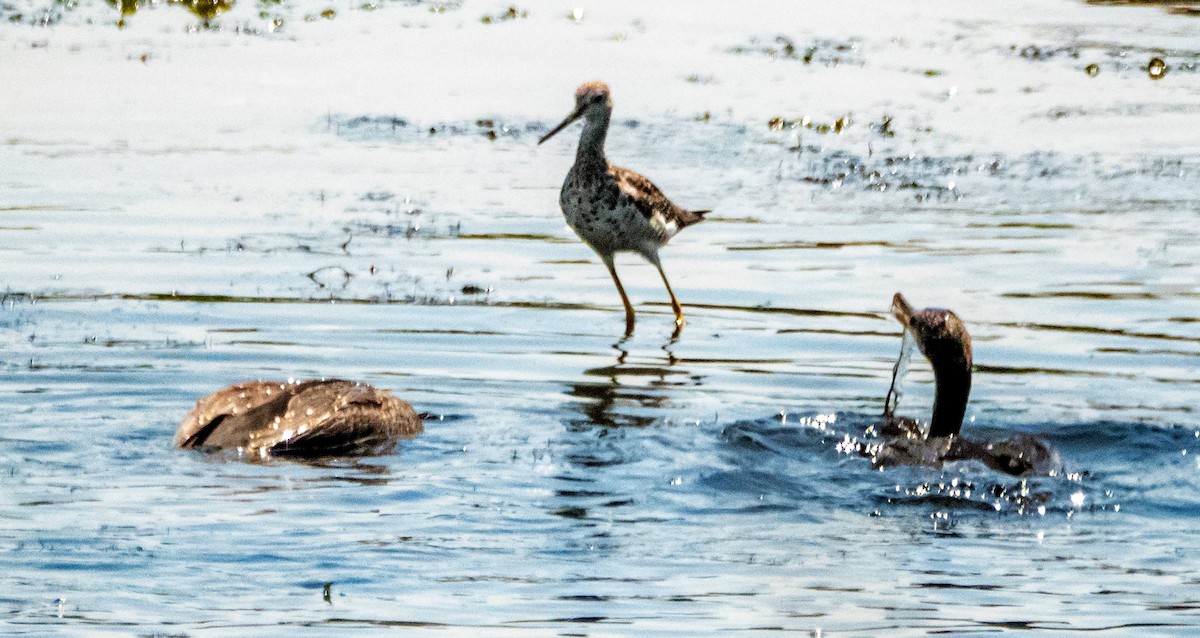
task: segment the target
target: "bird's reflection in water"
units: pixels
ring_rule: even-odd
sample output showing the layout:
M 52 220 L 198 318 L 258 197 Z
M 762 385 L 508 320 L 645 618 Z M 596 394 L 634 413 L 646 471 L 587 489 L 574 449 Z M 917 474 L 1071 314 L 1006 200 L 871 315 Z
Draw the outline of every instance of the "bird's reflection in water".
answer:
M 316 488 L 332 484 L 348 484 L 375 487 L 388 485 L 394 478 L 390 465 L 377 459 L 366 459 L 354 457 L 289 457 L 285 459 L 271 459 L 259 465 L 302 465 L 319 470 L 319 474 L 308 476 L 275 476 L 256 474 L 231 473 L 225 477 L 229 487 L 228 493 L 232 495 L 248 495 L 281 491 L 293 491 L 307 486 Z M 215 462 L 230 463 L 238 460 L 233 452 L 224 450 L 210 452 L 210 456 Z
M 652 357 L 641 355 L 632 356 L 621 341 L 615 345 L 617 355 L 611 365 L 583 370 L 586 380 L 568 386 L 571 398 L 563 410 L 573 415 L 567 418 L 568 440 L 564 454 L 565 470 L 554 478 L 562 482 L 550 511 L 554 515 L 578 521 L 585 528 L 591 527 L 595 509 L 610 512 L 601 518 L 613 521 L 612 510 L 636 503 L 635 495 L 612 491 L 601 487 L 615 485 L 613 480 L 598 480 L 596 472 L 635 461 L 636 447 L 626 437 L 631 428 L 640 429 L 661 422 L 663 410 L 671 404 L 673 388 L 700 385 L 702 378 L 679 367 L 680 360 L 670 352 L 673 341 L 663 347 L 664 354 Z M 590 546 L 603 545 L 604 532 L 587 535 Z
M 331 472 L 308 480 L 313 483 L 336 482 L 346 482 L 366 486 L 378 486 L 387 485 L 393 478 L 391 468 L 388 464 L 380 462 L 372 462 L 357 458 L 349 458 L 317 459 L 308 459 L 303 462 L 311 467 L 327 469 Z
M 588 430 L 598 426 L 602 428 L 647 427 L 660 420 L 662 409 L 670 404 L 670 392 L 672 388 L 699 385 L 702 378 L 678 366 L 679 360 L 670 350 L 673 340 L 663 347 L 664 355 L 649 360 L 637 359 L 630 361 L 629 351 L 623 348 L 624 341 L 613 345 L 618 353 L 614 364 L 582 371 L 588 380 L 571 385 L 569 393 L 578 400 L 567 405 L 570 412 L 579 411 L 581 417 L 569 419 L 568 423 L 574 430 Z

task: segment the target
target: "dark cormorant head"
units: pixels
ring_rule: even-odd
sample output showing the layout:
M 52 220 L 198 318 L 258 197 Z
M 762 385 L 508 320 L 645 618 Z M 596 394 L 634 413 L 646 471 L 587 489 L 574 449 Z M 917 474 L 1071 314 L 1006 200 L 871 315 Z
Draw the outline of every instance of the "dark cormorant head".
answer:
M 913 310 L 900 292 L 893 297 L 892 312 L 896 319 L 912 334 L 922 354 L 929 360 L 934 372 L 936 385 L 936 395 L 929 436 L 945 436 L 960 432 L 971 385 L 972 357 L 971 339 L 965 325 L 953 311 L 939 308 L 928 308 L 918 311 Z

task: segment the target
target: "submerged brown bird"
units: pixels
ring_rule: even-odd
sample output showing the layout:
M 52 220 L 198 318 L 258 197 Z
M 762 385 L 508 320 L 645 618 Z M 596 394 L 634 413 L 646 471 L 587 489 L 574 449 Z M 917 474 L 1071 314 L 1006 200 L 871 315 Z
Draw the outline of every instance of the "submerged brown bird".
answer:
M 351 381 L 332 379 L 297 382 L 257 381 L 235 384 L 202 398 L 184 419 L 175 435 L 174 444 L 182 448 L 235 449 L 240 454 L 264 458 L 270 456 L 315 456 L 380 453 L 389 450 L 402 438 L 410 438 L 423 431 L 422 421 L 410 405 L 384 390 Z
M 930 362 L 935 378 L 935 399 L 928 431 L 924 433 L 915 421 L 888 415 L 882 431 L 885 440 L 864 450 L 877 465 L 910 464 L 939 465 L 944 461 L 977 460 L 998 471 L 1014 475 L 1053 473 L 1061 469 L 1061 459 L 1045 440 L 1026 434 L 1015 434 L 1000 442 L 977 442 L 962 437 L 960 433 L 970 393 L 973 366 L 971 340 L 965 325 L 955 313 L 947 309 L 929 308 L 915 312 L 900 292 L 893 297 L 892 314 L 913 337 L 921 352 Z
M 658 256 L 658 250 L 683 228 L 702 221 L 707 211 L 689 211 L 676 206 L 647 178 L 631 170 L 610 164 L 605 155 L 604 146 L 612 111 L 612 104 L 609 87 L 600 81 L 582 84 L 575 93 L 575 108 L 561 123 L 539 140 L 539 145 L 581 117 L 585 119 L 575 162 L 568 173 L 560 194 L 560 206 L 568 224 L 600 257 L 609 271 L 623 302 L 626 315 L 626 337 L 633 332 L 635 319 L 634 310 L 615 270 L 614 254 L 618 252 L 634 252 L 641 255 L 658 269 L 669 294 L 678 332 L 684 324 L 682 308 L 671 288 Z

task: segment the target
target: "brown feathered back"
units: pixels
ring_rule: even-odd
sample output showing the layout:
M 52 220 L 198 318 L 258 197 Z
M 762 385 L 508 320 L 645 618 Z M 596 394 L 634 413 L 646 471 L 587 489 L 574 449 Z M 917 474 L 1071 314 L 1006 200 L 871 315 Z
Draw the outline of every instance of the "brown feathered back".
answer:
M 617 184 L 620 191 L 629 195 L 639 212 L 648 220 L 658 212 L 665 220 L 675 222 L 678 231 L 701 221 L 709 210 L 691 211 L 682 208 L 671 202 L 653 182 L 644 176 L 632 170 L 609 164 L 609 174 Z
M 308 456 L 375 453 L 389 450 L 400 438 L 411 438 L 423 430 L 422 422 L 411 406 L 387 391 L 351 381 L 332 379 L 297 382 L 257 381 L 235 384 L 202 398 L 179 426 L 174 441 L 176 446 L 233 449 L 255 456 L 286 455 Z

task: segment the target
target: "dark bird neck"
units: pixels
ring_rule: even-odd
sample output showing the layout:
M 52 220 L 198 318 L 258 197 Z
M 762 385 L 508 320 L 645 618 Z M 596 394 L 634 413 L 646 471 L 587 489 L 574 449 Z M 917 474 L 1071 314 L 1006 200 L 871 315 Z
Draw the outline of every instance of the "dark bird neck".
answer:
M 936 387 L 932 418 L 929 433 L 929 437 L 942 437 L 960 433 L 971 389 L 971 368 L 968 362 L 956 362 L 953 364 L 941 366 L 934 370 Z

